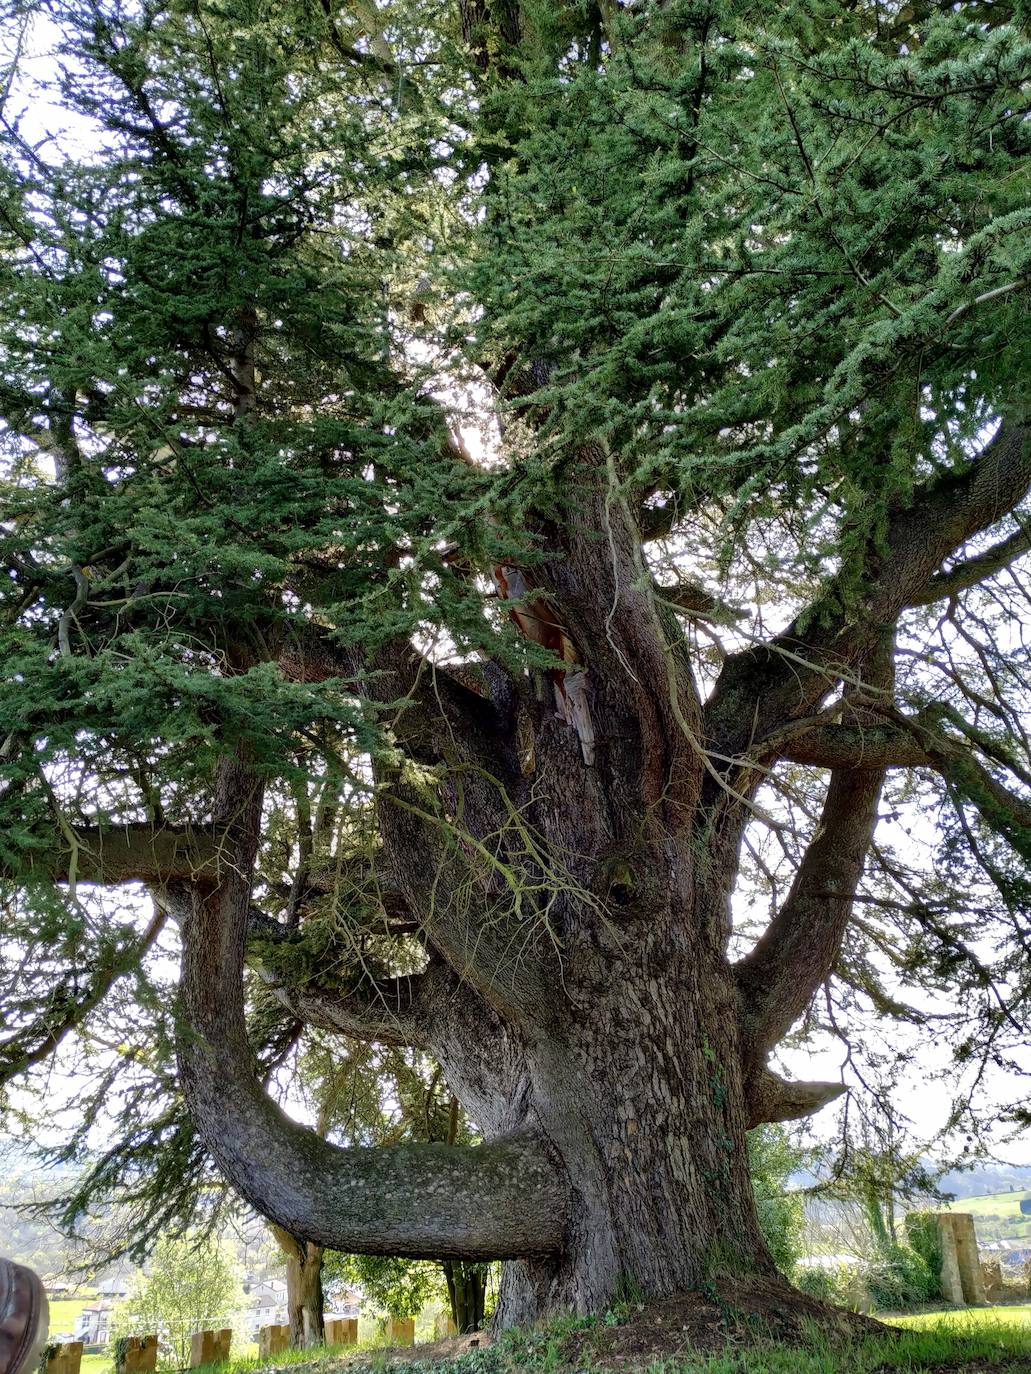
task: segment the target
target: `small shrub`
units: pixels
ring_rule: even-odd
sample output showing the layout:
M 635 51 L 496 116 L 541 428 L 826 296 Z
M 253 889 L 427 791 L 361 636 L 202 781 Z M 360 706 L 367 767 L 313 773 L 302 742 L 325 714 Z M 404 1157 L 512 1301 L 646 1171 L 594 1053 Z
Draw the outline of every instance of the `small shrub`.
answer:
M 865 1274 L 866 1285 L 875 1306 L 882 1309 L 903 1309 L 928 1302 L 940 1293 L 940 1277 L 933 1272 L 925 1259 L 914 1250 L 904 1246 L 893 1246 L 885 1250 L 884 1255 L 869 1265 Z
M 831 1302 L 837 1300 L 833 1274 L 825 1269 L 813 1266 L 801 1266 L 794 1272 L 793 1281 L 798 1290 L 819 1300 Z
M 799 1267 L 794 1271 L 793 1281 L 800 1291 L 820 1300 L 830 1302 L 852 1311 L 867 1310 L 870 1300 L 863 1273 L 858 1266 L 842 1264 L 830 1270 L 813 1267 Z
M 935 1291 L 930 1295 L 933 1299 L 941 1296 L 941 1276 L 943 1259 L 940 1228 L 935 1213 L 926 1210 L 910 1212 L 905 1219 L 905 1228 L 909 1246 L 925 1263 L 929 1272 L 935 1279 Z

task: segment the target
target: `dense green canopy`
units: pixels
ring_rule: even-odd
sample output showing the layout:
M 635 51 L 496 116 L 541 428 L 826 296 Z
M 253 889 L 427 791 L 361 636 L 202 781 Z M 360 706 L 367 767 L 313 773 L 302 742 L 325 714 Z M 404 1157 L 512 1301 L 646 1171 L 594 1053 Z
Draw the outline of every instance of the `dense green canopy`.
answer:
M 1031 30 L 1025 5 L 671 0 L 426 4 L 418 0 L 7 0 L 9 68 L 0 127 L 0 558 L 0 871 L 2 879 L 0 1082 L 30 1088 L 5 1098 L 12 1126 L 44 1115 L 48 1062 L 85 1074 L 63 1140 L 96 1167 L 70 1211 L 126 1184 L 145 1201 L 141 1245 L 168 1226 L 208 1163 L 179 1098 L 173 1062 L 174 885 L 209 873 L 213 776 L 219 759 L 240 751 L 265 786 L 247 1000 L 266 1079 L 287 1097 L 297 1037 L 371 982 L 424 969 L 432 912 L 412 912 L 377 866 L 386 792 L 468 867 L 468 904 L 493 883 L 529 943 L 564 939 L 548 918 L 575 867 L 513 802 L 500 834 L 483 833 L 462 809 L 468 764 L 420 749 L 418 713 L 433 696 L 488 699 L 491 672 L 529 681 L 572 657 L 529 636 L 498 598 L 492 568 L 526 569 L 539 621 L 556 599 L 531 588 L 592 464 L 604 481 L 596 559 L 604 570 L 631 519 L 641 534 L 635 579 L 701 692 L 770 669 L 770 699 L 819 652 L 839 656 L 811 708 L 789 720 L 756 718 L 730 756 L 708 750 L 705 776 L 751 806 L 734 906 L 741 952 L 780 908 L 820 828 L 827 768 L 892 767 L 848 929 L 797 1033 L 840 1037 L 854 1087 L 909 1070 L 928 1036 L 955 1051 L 956 1128 L 976 1136 L 1000 1079 L 1031 1068 L 1020 1056 L 1031 993 L 1031 751 L 1028 738 L 1028 390 L 1031 379 Z M 846 637 L 880 615 L 897 630 L 893 675 L 873 689 Z M 391 1039 L 368 1009 L 334 1013 L 339 1032 Z M 944 563 L 906 571 L 929 530 L 945 539 Z M 1025 1094 L 986 1115 L 1028 1125 Z M 414 642 L 420 666 L 398 677 L 391 654 Z M 601 907 L 631 887 L 614 859 Z M 92 1118 L 119 1121 L 99 1157 Z M 855 721 L 843 709 L 860 680 L 865 694 Z

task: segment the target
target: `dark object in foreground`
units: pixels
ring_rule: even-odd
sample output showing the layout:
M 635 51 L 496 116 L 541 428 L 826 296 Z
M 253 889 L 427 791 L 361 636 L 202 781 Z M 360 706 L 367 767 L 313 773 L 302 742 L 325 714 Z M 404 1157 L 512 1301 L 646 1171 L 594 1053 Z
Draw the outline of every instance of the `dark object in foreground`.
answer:
M 48 1304 L 42 1282 L 31 1269 L 0 1258 L 0 1374 L 30 1374 L 38 1365 L 48 1332 Z

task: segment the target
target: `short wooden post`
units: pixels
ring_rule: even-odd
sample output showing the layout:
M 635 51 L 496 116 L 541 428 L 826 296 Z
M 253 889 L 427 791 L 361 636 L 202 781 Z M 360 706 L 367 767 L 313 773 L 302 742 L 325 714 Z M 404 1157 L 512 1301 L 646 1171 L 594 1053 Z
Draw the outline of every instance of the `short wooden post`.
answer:
M 190 1360 L 190 1368 L 197 1368 L 203 1366 L 224 1363 L 228 1360 L 232 1335 L 230 1327 L 218 1330 L 207 1330 L 194 1333 L 191 1337 Z
M 265 1360 L 288 1349 L 290 1345 L 290 1324 L 273 1324 L 261 1327 L 259 1331 L 258 1348 L 259 1359 Z
M 158 1350 L 158 1339 L 156 1333 L 139 1337 L 124 1337 L 115 1342 L 115 1362 L 116 1374 L 152 1374 L 156 1369 Z
M 388 1344 L 395 1345 L 413 1345 L 415 1340 L 415 1318 L 389 1318 L 386 1325 L 386 1335 Z
M 327 1344 L 345 1346 L 358 1345 L 358 1318 L 333 1318 L 325 1321 L 325 1338 Z
M 57 1345 L 55 1352 L 47 1359 L 46 1374 L 79 1374 L 83 1347 L 83 1341 L 72 1341 Z

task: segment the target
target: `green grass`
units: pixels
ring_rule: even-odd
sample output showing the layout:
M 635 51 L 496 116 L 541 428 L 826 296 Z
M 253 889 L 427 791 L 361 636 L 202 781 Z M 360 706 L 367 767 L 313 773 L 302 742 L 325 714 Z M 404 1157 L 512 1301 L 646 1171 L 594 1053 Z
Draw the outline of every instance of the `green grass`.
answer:
M 949 1203 L 942 1204 L 944 1210 L 959 1212 L 969 1212 L 975 1216 L 996 1217 L 1021 1216 L 1020 1201 L 1031 1197 L 1031 1192 L 1005 1192 L 987 1195 L 979 1195 L 957 1199 Z M 1031 1215 L 1026 1219 L 1031 1223 Z
M 1028 1306 L 928 1314 L 892 1319 L 902 1329 L 845 1346 L 834 1345 L 816 1331 L 806 1348 L 774 1344 L 699 1356 L 682 1355 L 640 1367 L 649 1374 L 892 1374 L 919 1374 L 943 1365 L 953 1374 L 984 1374 L 986 1365 L 996 1374 L 1027 1374 L 1031 1367 L 1031 1323 Z M 572 1324 L 565 1322 L 538 1330 L 510 1332 L 496 1344 L 432 1366 L 412 1361 L 386 1363 L 382 1350 L 351 1351 L 345 1374 L 564 1374 L 569 1368 L 562 1356 L 562 1339 Z M 310 1362 L 316 1371 L 320 1365 L 331 1365 L 324 1374 L 335 1374 L 341 1367 L 329 1352 L 313 1361 L 302 1352 L 292 1352 L 291 1358 L 277 1358 L 279 1364 Z M 256 1362 L 238 1361 L 222 1369 L 221 1374 L 242 1374 L 257 1367 Z M 579 1358 L 576 1374 L 590 1374 L 595 1367 Z
M 1000 1326 L 1018 1331 L 1026 1330 L 1031 1337 L 1031 1302 L 1026 1304 L 957 1309 L 894 1316 L 884 1319 L 894 1325 L 911 1330 L 940 1328 L 956 1334 L 975 1334 L 985 1329 L 992 1329 Z
M 82 1309 L 94 1300 L 89 1295 L 75 1298 L 49 1300 L 49 1331 L 52 1337 L 58 1334 L 71 1335 L 74 1331 L 78 1317 Z
M 951 1374 L 983 1374 L 986 1365 L 996 1374 L 1027 1374 L 1031 1367 L 1031 1303 L 1023 1305 L 920 1313 L 889 1318 L 896 1331 L 845 1346 L 837 1346 L 815 1330 L 806 1348 L 773 1344 L 696 1356 L 685 1354 L 640 1367 L 649 1374 L 893 1374 L 919 1374 L 946 1365 Z M 382 1349 L 343 1347 L 321 1350 L 315 1358 L 307 1351 L 287 1351 L 270 1362 L 275 1366 L 307 1366 L 318 1374 L 400 1374 L 563 1374 L 569 1367 L 562 1357 L 562 1338 L 576 1323 L 564 1322 L 537 1330 L 510 1332 L 496 1344 L 432 1366 L 414 1361 L 386 1363 Z M 256 1358 L 239 1358 L 196 1374 L 248 1374 L 261 1368 Z M 108 1355 L 84 1356 L 81 1374 L 107 1374 L 111 1367 Z M 579 1359 L 576 1374 L 591 1374 L 593 1367 Z
M 1020 1212 L 1020 1201 L 1031 1196 L 1030 1192 L 999 1193 L 962 1198 L 943 1205 L 946 1210 L 971 1213 L 974 1218 L 979 1240 L 983 1242 L 991 1241 L 1020 1242 L 1031 1240 L 1031 1216 Z

